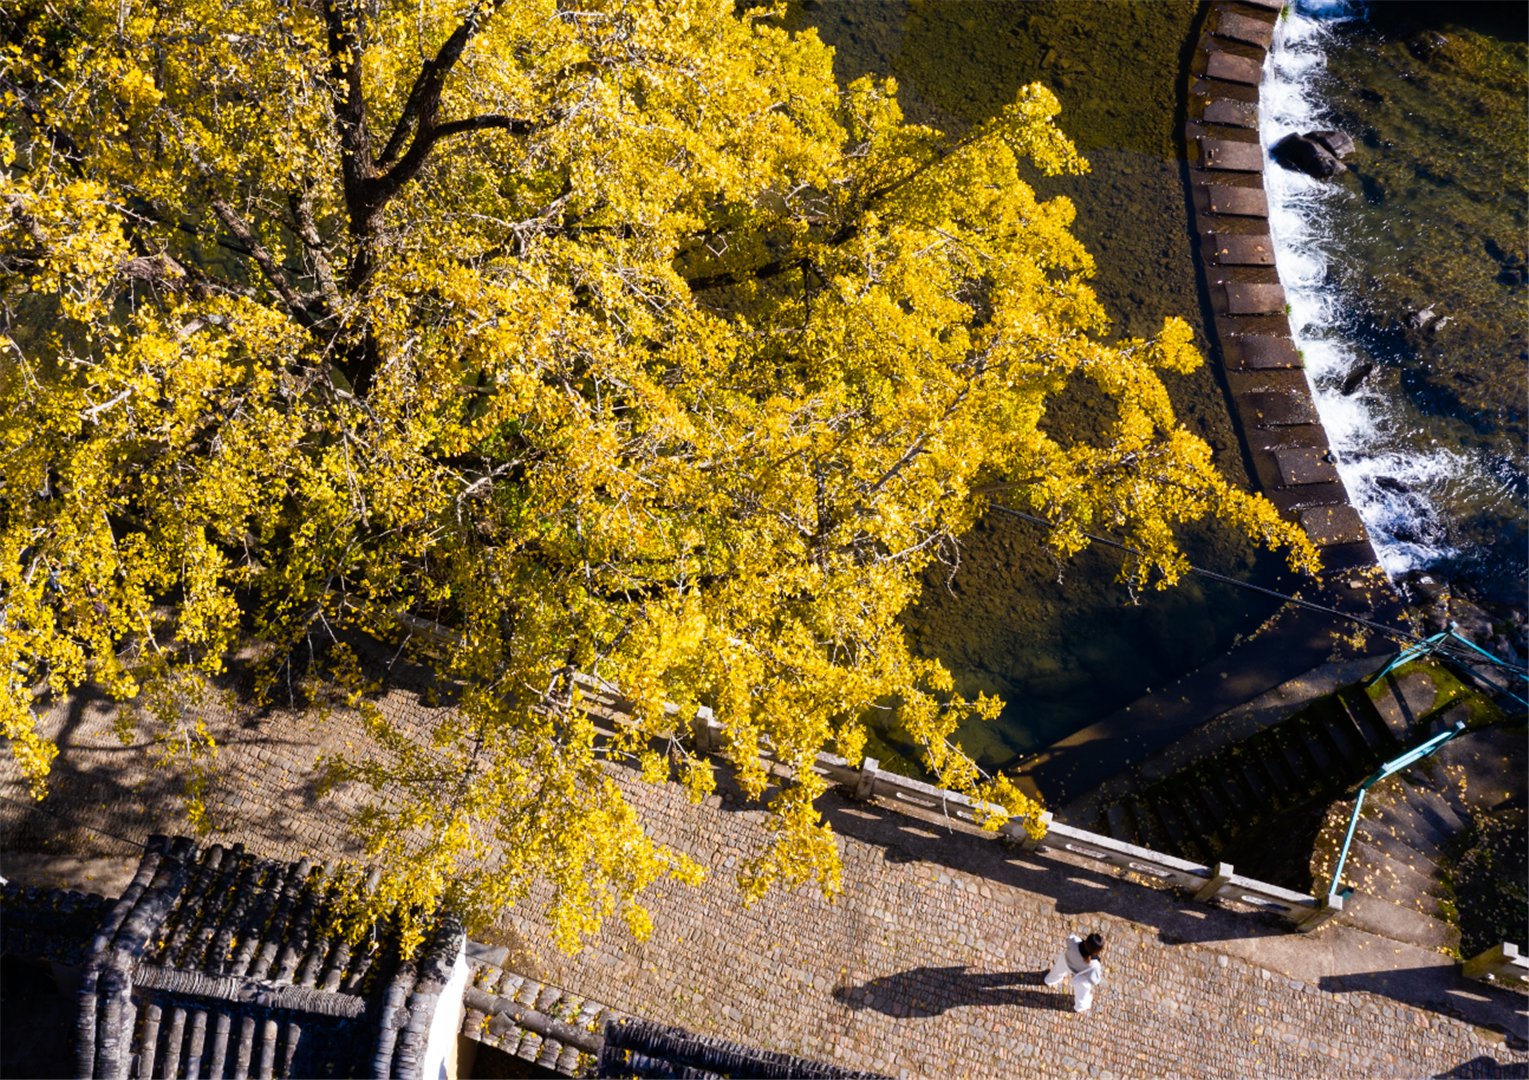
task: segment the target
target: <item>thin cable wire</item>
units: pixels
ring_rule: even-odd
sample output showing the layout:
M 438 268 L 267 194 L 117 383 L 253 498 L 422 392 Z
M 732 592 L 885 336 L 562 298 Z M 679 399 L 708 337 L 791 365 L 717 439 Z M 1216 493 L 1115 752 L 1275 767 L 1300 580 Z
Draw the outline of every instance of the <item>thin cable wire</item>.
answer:
M 81 824 L 68 818 L 63 814 L 44 804 L 33 800 L 24 800 L 0 793 L 0 799 L 27 810 L 44 813 L 74 828 L 99 834 L 142 851 L 147 851 L 147 845 L 142 841 L 134 840 L 97 826 Z M 170 858 L 167 853 L 163 857 Z
M 1266 595 L 1309 610 L 1353 622 L 1406 644 L 1422 644 L 1427 639 L 1411 631 L 1388 625 L 1328 606 L 1305 600 L 1239 579 L 1190 564 L 1188 569 L 1196 575 Z M 1039 516 L 996 503 L 990 506 L 995 511 L 1040 525 L 1048 529 L 1055 528 L 1055 524 Z M 1116 540 L 1083 531 L 1083 536 L 1094 542 L 1140 557 L 1145 557 L 1142 552 Z M 1506 669 L 1519 673 L 1529 673 L 1528 669 L 1493 656 L 1491 658 Z

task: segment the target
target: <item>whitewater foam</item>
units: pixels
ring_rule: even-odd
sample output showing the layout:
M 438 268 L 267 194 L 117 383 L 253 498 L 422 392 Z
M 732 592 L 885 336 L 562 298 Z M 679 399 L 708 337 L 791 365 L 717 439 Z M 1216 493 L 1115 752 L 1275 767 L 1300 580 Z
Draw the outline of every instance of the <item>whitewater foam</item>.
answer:
M 1270 228 L 1279 275 L 1288 301 L 1292 337 L 1301 352 L 1317 410 L 1330 441 L 1338 471 L 1368 531 L 1384 569 L 1393 579 L 1456 555 L 1437 497 L 1476 467 L 1470 458 L 1449 451 L 1401 449 L 1389 438 L 1397 422 L 1388 402 L 1360 381 L 1345 394 L 1343 385 L 1365 360 L 1355 343 L 1343 337 L 1344 301 L 1333 285 L 1332 260 L 1337 248 L 1331 225 L 1331 208 L 1354 194 L 1340 185 L 1317 180 L 1273 164 L 1268 149 L 1286 134 L 1328 127 L 1318 88 L 1326 65 L 1326 45 L 1334 25 L 1363 15 L 1357 5 L 1339 0 L 1317 3 L 1307 1 L 1289 7 L 1278 23 L 1260 89 L 1260 134 L 1265 156 L 1265 183 L 1270 209 Z

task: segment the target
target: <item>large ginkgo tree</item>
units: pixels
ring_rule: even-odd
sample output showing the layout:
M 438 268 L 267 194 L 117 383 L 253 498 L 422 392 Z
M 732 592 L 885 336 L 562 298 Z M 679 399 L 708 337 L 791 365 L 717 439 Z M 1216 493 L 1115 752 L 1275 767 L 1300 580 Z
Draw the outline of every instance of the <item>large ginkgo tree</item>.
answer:
M 687 722 L 706 704 L 727 731 L 718 753 L 768 805 L 772 840 L 742 875 L 751 896 L 777 881 L 839 885 L 834 842 L 813 804 L 825 784 L 810 766 L 820 749 L 858 761 L 872 713 L 899 723 L 944 783 L 1025 810 L 1018 792 L 983 775 L 949 738 L 960 721 L 997 703 L 959 698 L 938 658 L 911 655 L 899 622 L 932 559 L 948 558 L 993 491 L 1051 522 L 1063 555 L 1104 529 L 1140 552 L 1122 571 L 1140 584 L 1171 583 L 1186 567 L 1174 530 L 1211 517 L 1310 563 L 1311 547 L 1264 502 L 1225 483 L 1203 442 L 1177 424 L 1157 371 L 1198 365 L 1188 325 L 1170 317 L 1155 340 L 1111 341 L 1066 199 L 1038 200 L 1023 171 L 1083 172 L 1049 91 L 1029 85 L 996 118 L 956 137 L 903 121 L 891 82 L 836 84 L 827 47 L 731 0 L 237 0 L 25 0 L 6 14 L 0 72 L 0 725 L 40 798 L 56 751 L 39 725 L 40 701 L 92 682 L 135 709 L 161 747 L 184 749 L 194 818 L 213 740 L 196 707 L 236 652 L 275 672 L 316 641 L 333 643 L 308 673 L 344 690 L 364 715 L 369 743 L 330 771 L 379 793 L 355 825 L 385 873 L 377 901 L 447 899 L 482 920 L 550 875 L 555 932 L 569 946 L 617 911 L 642 930 L 644 886 L 697 868 L 650 839 L 602 761 L 614 753 L 708 791 L 716 758 L 696 752 Z M 359 634 L 424 642 L 435 627 L 430 662 L 455 695 L 431 732 L 395 727 L 369 700 L 345 645 Z M 1100 404 L 1096 430 L 1073 443 L 1047 430 L 1047 402 L 1083 384 Z M 632 701 L 630 736 L 601 739 L 582 704 L 589 675 Z

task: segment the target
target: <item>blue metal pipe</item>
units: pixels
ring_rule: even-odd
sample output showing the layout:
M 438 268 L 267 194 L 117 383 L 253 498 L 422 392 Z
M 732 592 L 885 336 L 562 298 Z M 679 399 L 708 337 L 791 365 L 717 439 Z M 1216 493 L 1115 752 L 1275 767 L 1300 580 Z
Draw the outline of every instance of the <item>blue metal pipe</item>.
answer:
M 1339 893 L 1342 872 L 1359 820 L 1366 793 L 1371 786 L 1435 752 L 1446 743 L 1466 730 L 1466 723 L 1458 720 L 1451 728 L 1432 737 L 1420 745 L 1385 763 L 1372 775 L 1362 782 L 1357 793 L 1346 836 L 1331 878 L 1329 895 Z

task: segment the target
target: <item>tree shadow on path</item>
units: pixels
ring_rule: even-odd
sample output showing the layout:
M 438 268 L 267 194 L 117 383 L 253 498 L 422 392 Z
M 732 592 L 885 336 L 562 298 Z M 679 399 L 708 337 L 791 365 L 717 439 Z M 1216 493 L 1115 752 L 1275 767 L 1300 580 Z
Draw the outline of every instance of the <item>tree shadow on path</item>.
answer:
M 939 967 L 926 966 L 872 979 L 862 984 L 838 987 L 831 993 L 835 999 L 853 1010 L 871 1009 L 893 1017 L 922 1018 L 937 1016 L 952 1008 L 967 1006 L 1022 1006 L 1044 1010 L 1071 1011 L 1073 1000 L 1072 992 L 1045 989 L 1042 984 L 1043 971 L 986 973 L 970 971 L 966 964 Z

